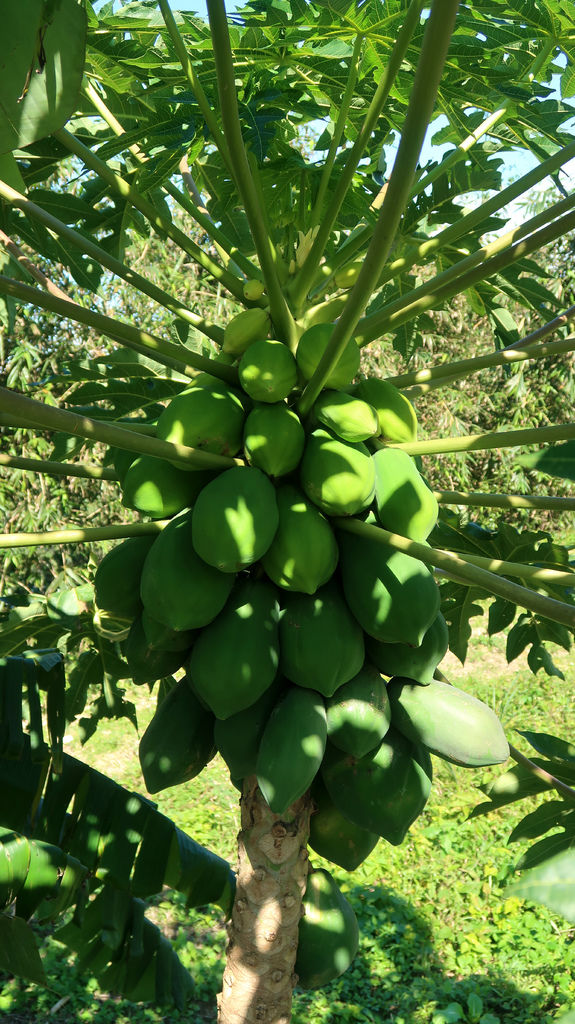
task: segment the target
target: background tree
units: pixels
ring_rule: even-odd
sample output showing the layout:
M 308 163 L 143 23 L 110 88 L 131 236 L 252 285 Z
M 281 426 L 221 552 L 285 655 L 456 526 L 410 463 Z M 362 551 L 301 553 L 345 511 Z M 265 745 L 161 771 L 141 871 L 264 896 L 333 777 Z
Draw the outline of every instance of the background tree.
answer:
M 4 536 L 5 548 L 132 538 L 131 551 L 132 601 L 118 610 L 118 580 L 128 581 L 127 565 L 96 577 L 96 612 L 91 584 L 58 590 L 12 609 L 3 627 L 2 800 L 10 914 L 2 918 L 9 967 L 42 977 L 27 920 L 34 911 L 44 920 L 81 901 L 59 936 L 100 971 L 104 984 L 138 998 L 185 1000 L 188 982 L 172 952 L 144 917 L 141 899 L 167 884 L 184 891 L 191 906 L 213 901 L 229 912 L 235 883 L 226 863 L 196 845 L 148 804 L 62 754 L 65 722 L 81 715 L 87 737 L 105 716 L 135 717 L 120 682 L 161 683 L 155 725 L 139 746 L 144 779 L 151 793 L 198 773 L 213 753 L 211 729 L 239 715 L 253 731 L 257 762 L 237 771 L 228 745 L 231 779 L 243 784 L 239 863 L 220 1021 L 289 1020 L 294 970 L 310 988 L 344 969 L 358 942 L 348 908 L 326 873 L 306 870 L 310 811 L 322 798 L 309 787 L 319 770 L 340 815 L 355 817 L 343 762 L 372 766 L 372 749 L 325 747 L 331 684 L 318 695 L 274 639 L 268 666 L 245 655 L 271 720 L 282 727 L 260 737 L 254 701 L 235 705 L 228 694 L 208 695 L 199 680 L 214 673 L 214 651 L 243 668 L 243 642 L 232 648 L 229 621 L 247 620 L 275 635 L 280 603 L 283 629 L 308 627 L 312 605 L 298 596 L 305 587 L 261 581 L 273 535 L 274 489 L 267 481 L 252 508 L 253 551 L 241 561 L 237 586 L 205 622 L 160 622 L 162 639 L 140 618 L 138 577 L 145 551 L 149 580 L 148 618 L 159 595 L 146 552 L 165 550 L 196 495 L 173 507 L 161 486 L 159 506 L 148 503 L 156 472 L 203 483 L 191 516 L 200 560 L 221 571 L 209 497 L 257 466 L 254 450 L 188 438 L 155 425 L 188 383 L 233 405 L 240 387 L 254 401 L 269 399 L 251 341 L 274 353 L 273 396 L 309 436 L 299 481 L 341 555 L 341 584 L 355 617 L 338 606 L 339 621 L 352 631 L 342 653 L 352 666 L 342 684 L 363 672 L 363 637 L 419 648 L 437 613 L 415 637 L 397 625 L 389 638 L 365 624 L 354 563 L 394 557 L 414 590 L 397 592 L 390 604 L 399 623 L 413 619 L 418 604 L 439 599 L 431 567 L 439 576 L 451 650 L 464 659 L 478 600 L 490 594 L 489 629 L 508 630 L 510 656 L 527 647 L 533 670 L 556 671 L 548 645 L 568 646 L 575 621 L 568 552 L 549 535 L 504 524 L 490 531 L 445 512 L 431 534 L 378 512 L 377 525 L 362 514 L 372 502 L 372 467 L 397 449 L 429 466 L 429 457 L 558 442 L 529 463 L 561 477 L 571 475 L 573 424 L 565 422 L 501 431 L 481 420 L 482 433 L 418 440 L 407 401 L 484 369 L 567 354 L 575 348 L 562 307 L 531 256 L 575 227 L 572 196 L 555 199 L 515 229 L 505 230 L 500 212 L 575 156 L 575 146 L 565 126 L 571 110 L 545 84 L 554 72 L 571 92 L 573 17 L 560 3 L 506 4 L 410 3 L 248 5 L 229 27 L 221 0 L 209 0 L 210 28 L 190 15 L 173 16 L 166 0 L 94 11 L 73 0 L 30 5 L 11 15 L 18 47 L 5 89 L 10 152 L 2 158 L 3 236 L 9 272 L 0 278 L 9 344 L 17 308 L 33 309 L 71 323 L 77 350 L 86 327 L 96 346 L 54 366 L 57 342 L 45 353 L 53 368 L 43 402 L 12 387 L 30 391 L 18 353 L 9 353 L 10 386 L 0 392 L 3 427 L 59 434 L 53 458 L 33 465 L 40 474 L 122 482 L 124 503 L 143 515 L 126 523 L 57 531 Z M 501 761 L 508 751 L 496 721 L 484 709 L 487 752 L 457 751 L 410 726 L 397 696 L 391 734 L 378 735 L 378 768 L 411 798 L 385 807 L 380 831 L 354 819 L 360 830 L 399 843 L 430 790 L 429 749 L 460 762 Z M 442 327 L 429 311 L 468 309 L 482 322 L 488 352 L 419 370 L 409 366 L 425 339 Z M 357 376 L 360 349 L 378 341 L 378 370 L 392 386 L 383 404 L 359 381 L 359 397 L 377 420 L 357 446 L 328 403 Z M 134 238 L 195 265 L 194 286 L 210 280 L 225 317 L 242 306 L 248 315 L 212 323 L 197 287 L 184 296 L 169 273 L 143 275 L 125 256 Z M 441 489 L 435 493 L 441 505 L 571 510 L 568 497 L 497 496 Z M 417 164 L 426 130 L 438 110 L 449 120 L 440 137 L 453 147 L 441 163 Z M 502 156 L 510 143 L 535 155 L 537 167 L 501 190 Z M 436 657 L 407 687 L 415 702 L 442 690 Z M 331 443 L 353 467 L 344 490 L 320 464 Z M 544 322 L 537 339 L 522 339 L 508 304 L 524 307 Z M 144 503 L 127 482 L 133 456 L 148 460 Z M 343 629 L 312 637 L 309 661 L 322 656 Z M 310 159 L 300 140 L 319 119 L 326 124 Z M 569 768 L 545 778 L 571 800 Z M 132 323 L 141 292 L 160 310 Z M 292 729 L 302 757 L 275 756 Z M 490 195 L 464 215 L 460 198 L 489 190 Z M 194 755 L 174 730 L 184 722 L 193 728 Z M 389 176 L 384 146 L 399 133 L 400 141 Z M 319 602 L 342 601 L 335 576 Z M 42 72 L 58 66 L 55 92 L 43 87 Z M 429 490 L 413 482 L 420 505 L 434 508 Z M 40 705 L 45 691 L 49 745 L 44 742 Z M 399 408 L 404 435 L 384 426 Z M 451 690 L 437 721 L 463 698 Z M 184 585 L 184 565 L 176 563 L 172 591 Z M 340 440 L 312 429 L 326 418 Z M 191 231 L 174 214 L 177 206 L 198 225 Z M 210 629 L 225 637 L 202 654 Z M 74 660 L 66 688 L 61 653 Z M 32 468 L 9 455 L 4 464 L 18 470 Z M 63 277 L 75 283 L 71 297 L 62 296 Z M 325 942 L 339 927 L 346 941 Z M 34 258 L 23 264 L 13 244 Z M 84 12 L 89 44 L 83 61 Z M 74 184 L 61 189 L 62 168 Z M 385 717 L 383 696 L 372 710 Z

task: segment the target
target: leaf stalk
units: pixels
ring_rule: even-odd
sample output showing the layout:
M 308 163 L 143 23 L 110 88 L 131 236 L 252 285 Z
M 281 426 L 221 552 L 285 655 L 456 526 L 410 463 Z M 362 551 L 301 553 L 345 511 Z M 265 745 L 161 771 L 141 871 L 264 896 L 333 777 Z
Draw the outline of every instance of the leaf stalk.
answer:
M 357 281 L 352 289 L 326 349 L 312 377 L 305 388 L 299 403 L 300 414 L 306 416 L 319 394 L 329 374 L 351 339 L 362 314 L 370 299 L 386 261 L 408 199 L 409 191 L 427 128 L 432 114 L 454 24 L 459 0 L 434 0 L 426 27 L 419 60 L 398 151 L 373 236 Z
M 543 616 L 575 629 L 575 606 L 542 595 L 534 591 L 499 576 L 492 572 L 468 562 L 454 553 L 443 550 L 431 548 L 424 544 L 413 541 L 379 527 L 351 518 L 338 518 L 333 521 L 337 528 L 375 542 L 385 544 L 440 570 L 457 575 L 458 579 L 467 586 L 475 586 Z

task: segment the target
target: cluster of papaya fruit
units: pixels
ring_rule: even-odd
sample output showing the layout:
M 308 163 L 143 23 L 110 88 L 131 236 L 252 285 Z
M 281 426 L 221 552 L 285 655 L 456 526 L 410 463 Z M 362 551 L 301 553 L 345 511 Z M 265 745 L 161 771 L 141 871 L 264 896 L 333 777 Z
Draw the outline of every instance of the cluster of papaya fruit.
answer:
M 146 788 L 153 793 L 196 776 L 219 750 L 236 785 L 254 773 L 271 810 L 280 815 L 311 787 L 316 809 L 312 817 L 310 847 L 323 857 L 350 871 L 357 867 L 381 838 L 398 845 L 426 804 L 432 780 L 431 752 L 460 765 L 489 765 L 506 759 L 509 749 L 499 721 L 488 706 L 434 677 L 449 643 L 436 580 L 426 564 L 395 549 L 368 531 L 351 532 L 344 526 L 351 516 L 423 543 L 437 520 L 437 504 L 412 458 L 388 443 L 415 440 L 417 423 L 412 405 L 390 383 L 375 378 L 352 383 L 358 372 L 360 350 L 351 340 L 304 424 L 292 401 L 315 370 L 331 336 L 332 325 L 315 325 L 303 333 L 294 356 L 286 345 L 257 335 L 270 327 L 266 312 L 255 308 L 237 316 L 225 331 L 224 354 L 237 363 L 241 392 L 204 373 L 168 404 L 157 421 L 157 437 L 242 461 L 221 471 L 186 470 L 144 455 L 120 469 L 125 503 L 154 518 L 172 517 L 158 536 L 131 538 L 109 551 L 96 572 L 95 595 L 100 620 L 118 622 L 128 632 L 122 647 L 135 682 L 151 683 L 185 667 L 185 676 L 162 689 L 162 699 L 139 747 Z M 341 916 L 346 940 L 337 953 L 343 970 L 355 952 L 356 928 L 326 872 L 310 874 L 310 905 Z M 299 981 L 311 988 L 334 976 L 336 956 L 312 936 L 302 943 L 316 952 L 298 965 Z

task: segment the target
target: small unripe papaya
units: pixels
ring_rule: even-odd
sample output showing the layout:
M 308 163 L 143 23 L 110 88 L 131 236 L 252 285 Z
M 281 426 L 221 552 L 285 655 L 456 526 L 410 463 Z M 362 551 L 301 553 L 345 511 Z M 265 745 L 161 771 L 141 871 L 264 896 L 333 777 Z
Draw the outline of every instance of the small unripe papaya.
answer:
M 267 338 L 271 324 L 270 318 L 267 312 L 261 308 L 257 307 L 241 312 L 231 319 L 225 328 L 224 333 L 223 351 L 240 357 L 254 341 Z
M 351 288 L 356 283 L 363 264 L 359 261 L 354 261 L 336 271 L 334 278 L 336 286 L 343 289 Z
M 262 281 L 255 279 L 250 279 L 245 282 L 243 286 L 243 294 L 247 301 L 258 301 L 264 293 L 265 287 Z

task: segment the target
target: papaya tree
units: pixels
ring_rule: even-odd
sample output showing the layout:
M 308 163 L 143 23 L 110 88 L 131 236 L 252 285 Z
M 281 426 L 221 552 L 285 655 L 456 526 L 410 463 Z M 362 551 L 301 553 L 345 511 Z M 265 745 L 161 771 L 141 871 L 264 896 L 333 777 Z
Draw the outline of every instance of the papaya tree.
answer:
M 532 670 L 554 672 L 553 644 L 569 648 L 575 623 L 570 554 L 552 535 L 537 528 L 538 510 L 573 511 L 572 497 L 432 489 L 425 476 L 441 477 L 441 455 L 529 448 L 530 467 L 572 480 L 575 423 L 562 422 L 509 430 L 504 422 L 468 436 L 418 437 L 417 400 L 437 388 L 448 389 L 486 372 L 528 360 L 542 366 L 575 350 L 566 311 L 548 285 L 536 253 L 575 229 L 575 203 L 564 168 L 575 156 L 567 99 L 574 93 L 575 15 L 561 0 L 475 0 L 253 1 L 228 18 L 223 0 L 208 0 L 208 23 L 161 0 L 96 6 L 76 0 L 24 0 L 10 11 L 10 72 L 0 84 L 4 150 L 0 163 L 3 338 L 8 357 L 15 316 L 74 326 L 70 357 L 46 380 L 0 390 L 4 471 L 101 481 L 101 524 L 65 522 L 59 530 L 2 535 L 3 549 L 113 542 L 90 581 L 25 600 L 9 588 L 0 637 L 0 824 L 0 964 L 39 981 L 44 976 L 28 920 L 54 920 L 75 906 L 57 933 L 108 988 L 133 998 L 185 1003 L 189 982 L 171 947 L 144 915 L 144 899 L 168 885 L 183 892 L 190 907 L 214 901 L 229 917 L 229 943 L 218 1012 L 221 1024 L 290 1021 L 293 985 L 317 988 L 343 973 L 358 949 L 357 923 L 328 871 L 309 868 L 314 852 L 352 872 L 380 840 L 399 845 L 426 803 L 432 782 L 432 754 L 463 766 L 501 764 L 511 748 L 493 711 L 447 682 L 439 667 L 448 647 L 464 661 L 475 617 L 489 604 L 489 631 L 507 631 L 510 659 L 528 648 Z M 195 778 L 218 751 L 241 797 L 237 871 L 187 836 L 145 797 L 127 791 L 62 751 L 65 724 L 79 718 L 85 738 L 107 717 L 135 717 L 121 684 L 126 679 L 158 690 L 156 711 L 138 746 L 143 781 L 149 795 Z M 222 323 L 130 262 L 131 244 L 153 236 L 226 295 L 231 314 Z M 491 333 L 491 351 L 434 364 L 424 358 L 427 340 L 441 351 L 434 315 L 457 297 Z M 513 204 L 550 180 L 555 184 L 544 208 L 513 227 Z M 23 458 L 15 440 L 25 431 L 54 440 L 51 459 Z M 132 321 L 119 300 L 131 291 L 151 303 L 147 326 Z M 527 309 L 539 326 L 522 338 L 509 306 Z M 111 487 L 128 511 L 122 523 L 105 521 Z M 449 149 L 441 159 L 421 156 L 428 132 Z M 501 508 L 500 526 L 488 530 L 468 515 Z M 504 180 L 512 149 L 531 167 Z M 509 518 L 529 509 L 529 523 Z M 195 226 L 184 232 L 180 212 Z

